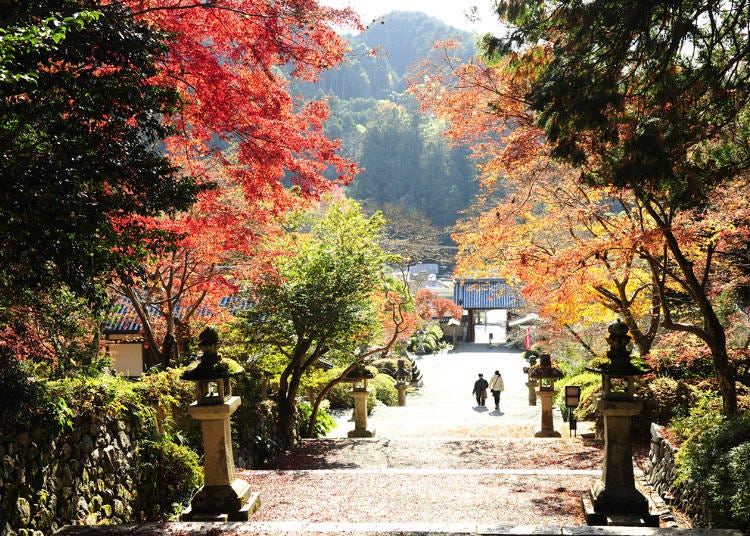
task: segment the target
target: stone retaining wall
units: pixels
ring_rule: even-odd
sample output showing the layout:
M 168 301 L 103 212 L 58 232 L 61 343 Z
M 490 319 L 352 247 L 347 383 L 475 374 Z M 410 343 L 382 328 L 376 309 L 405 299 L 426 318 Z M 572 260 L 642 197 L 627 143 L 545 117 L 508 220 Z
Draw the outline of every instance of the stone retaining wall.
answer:
M 134 512 L 132 505 L 140 474 L 134 464 L 138 438 L 137 430 L 131 419 L 123 418 L 118 419 L 105 415 L 97 415 L 72 422 L 72 431 L 59 434 L 54 432 L 53 427 L 39 419 L 26 429 L 4 429 L 0 445 L 0 496 L 0 535 L 50 534 L 64 524 L 74 522 L 89 524 L 102 522 L 112 524 L 139 520 L 138 512 Z
M 700 500 L 695 490 L 681 484 L 675 484 L 676 474 L 675 459 L 678 449 L 662 436 L 663 427 L 656 424 L 651 424 L 651 440 L 648 463 L 646 465 L 646 479 L 650 486 L 671 506 L 675 507 L 689 516 L 696 527 L 703 526 L 703 514 L 700 505 Z

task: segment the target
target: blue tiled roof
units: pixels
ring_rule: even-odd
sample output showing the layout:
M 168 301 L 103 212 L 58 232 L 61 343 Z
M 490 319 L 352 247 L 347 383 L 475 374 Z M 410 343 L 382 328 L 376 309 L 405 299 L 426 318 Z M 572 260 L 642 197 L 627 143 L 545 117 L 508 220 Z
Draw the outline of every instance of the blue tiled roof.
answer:
M 520 295 L 506 283 L 504 279 L 494 278 L 457 280 L 454 289 L 454 302 L 466 309 L 512 309 L 522 307 L 523 301 Z
M 107 316 L 101 327 L 103 332 L 114 333 L 139 333 L 142 329 L 142 324 L 130 300 L 120 296 L 112 305 L 110 311 Z M 228 308 L 234 314 L 237 310 L 248 309 L 248 303 L 237 297 L 226 296 L 222 298 L 219 303 L 220 307 Z M 161 316 L 160 310 L 152 306 L 148 306 L 149 314 L 153 316 Z M 203 308 L 197 316 L 204 316 L 210 314 L 209 309 Z M 176 308 L 176 314 L 178 318 L 181 316 L 181 308 L 178 304 Z
M 439 272 L 439 265 L 436 263 L 417 263 L 417 264 L 409 266 L 409 273 L 412 275 L 417 275 L 422 273 L 433 274 L 437 275 Z

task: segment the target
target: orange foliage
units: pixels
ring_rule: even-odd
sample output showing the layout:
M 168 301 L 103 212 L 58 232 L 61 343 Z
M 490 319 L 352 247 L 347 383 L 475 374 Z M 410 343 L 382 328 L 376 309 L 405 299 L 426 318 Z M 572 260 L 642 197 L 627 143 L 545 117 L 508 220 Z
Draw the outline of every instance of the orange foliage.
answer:
M 436 293 L 427 289 L 419 289 L 416 294 L 415 299 L 415 306 L 417 315 L 422 319 L 427 320 L 434 318 L 440 319 L 449 316 L 455 319 L 460 319 L 462 315 L 462 308 L 449 299 L 440 296 Z
M 426 64 L 409 89 L 420 99 L 422 107 L 448 122 L 447 135 L 454 143 L 468 144 L 479 164 L 484 195 L 477 203 L 475 215 L 462 223 L 454 237 L 459 245 L 457 272 L 467 276 L 504 276 L 519 287 L 527 300 L 539 307 L 542 314 L 560 325 L 585 321 L 608 321 L 616 313 L 636 319 L 651 312 L 650 272 L 640 253 L 661 246 L 661 237 L 627 197 L 615 189 L 592 190 L 578 181 L 579 173 L 552 160 L 542 132 L 535 124 L 536 117 L 527 109 L 524 99 L 536 74 L 534 67 L 546 61 L 549 53 L 543 48 L 527 52 L 525 63 L 512 56 L 490 65 L 477 58 L 463 65 L 449 56 L 447 44 L 442 64 Z

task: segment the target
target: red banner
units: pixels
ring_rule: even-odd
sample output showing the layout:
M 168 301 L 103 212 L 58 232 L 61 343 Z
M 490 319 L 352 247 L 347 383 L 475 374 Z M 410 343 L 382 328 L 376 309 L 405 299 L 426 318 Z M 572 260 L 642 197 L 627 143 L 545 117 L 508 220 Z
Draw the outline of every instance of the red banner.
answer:
M 525 348 L 526 350 L 530 349 L 531 343 L 531 331 L 529 327 L 526 328 L 525 339 Z

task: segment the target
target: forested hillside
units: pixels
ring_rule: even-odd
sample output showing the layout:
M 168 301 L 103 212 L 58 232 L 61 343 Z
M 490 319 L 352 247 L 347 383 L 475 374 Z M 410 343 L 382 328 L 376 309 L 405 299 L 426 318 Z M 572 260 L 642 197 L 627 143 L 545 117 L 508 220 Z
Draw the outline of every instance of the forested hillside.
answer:
M 358 161 L 363 169 L 348 190 L 350 197 L 368 202 L 369 207 L 401 206 L 404 213 L 422 212 L 442 233 L 444 244 L 448 239 L 448 233 L 462 210 L 468 207 L 477 190 L 476 173 L 465 149 L 450 147 L 440 134 L 442 127 L 435 119 L 419 115 L 415 101 L 404 93 L 410 68 L 422 58 L 430 56 L 435 41 L 454 39 L 462 44 L 460 55 L 466 59 L 475 53 L 473 35 L 451 27 L 434 18 L 418 12 L 394 12 L 371 23 L 367 30 L 356 36 L 348 36 L 351 48 L 347 64 L 325 73 L 317 84 L 297 87 L 297 91 L 309 97 L 329 96 L 332 116 L 326 127 L 328 136 L 341 139 L 345 155 Z

